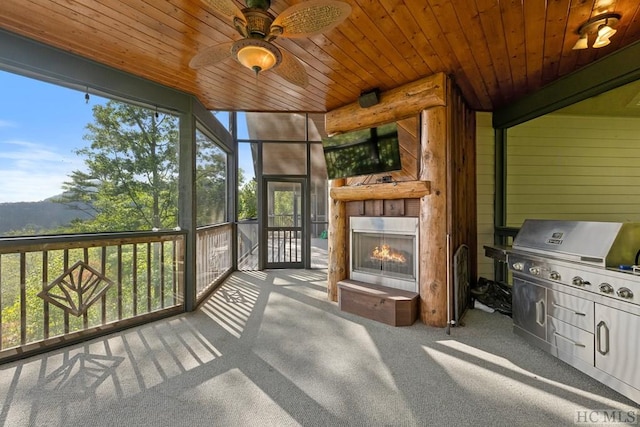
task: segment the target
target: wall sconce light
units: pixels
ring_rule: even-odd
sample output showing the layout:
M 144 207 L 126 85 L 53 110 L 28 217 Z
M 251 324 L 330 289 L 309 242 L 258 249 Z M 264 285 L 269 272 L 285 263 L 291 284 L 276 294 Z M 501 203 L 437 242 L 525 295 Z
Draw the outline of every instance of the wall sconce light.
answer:
M 613 28 L 618 24 L 621 17 L 621 14 L 611 13 L 604 13 L 591 18 L 580 26 L 576 32 L 581 36 L 573 47 L 574 50 L 585 49 L 589 47 L 589 35 L 596 35 L 595 41 L 592 45 L 593 48 L 598 48 L 606 46 L 610 43 L 610 37 L 614 35 L 618 31 Z

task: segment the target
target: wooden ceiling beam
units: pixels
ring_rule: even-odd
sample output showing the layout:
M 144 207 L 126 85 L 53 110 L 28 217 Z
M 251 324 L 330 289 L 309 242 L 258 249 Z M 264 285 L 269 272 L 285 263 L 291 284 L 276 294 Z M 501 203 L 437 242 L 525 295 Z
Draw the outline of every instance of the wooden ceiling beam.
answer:
M 415 115 L 426 109 L 436 106 L 444 106 L 446 102 L 446 77 L 442 72 L 434 75 L 420 79 L 414 82 L 381 93 L 379 103 L 367 108 L 362 107 L 356 102 L 328 112 L 325 116 L 325 130 L 328 135 L 332 135 L 370 127 L 407 118 Z

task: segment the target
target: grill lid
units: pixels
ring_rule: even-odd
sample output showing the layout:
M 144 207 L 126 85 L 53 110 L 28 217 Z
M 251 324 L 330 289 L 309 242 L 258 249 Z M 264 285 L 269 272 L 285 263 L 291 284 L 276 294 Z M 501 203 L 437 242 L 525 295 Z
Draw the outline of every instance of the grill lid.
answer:
M 568 221 L 528 219 L 525 220 L 512 245 L 513 249 L 532 252 L 547 256 L 604 267 L 613 267 L 617 268 L 621 265 L 631 265 L 635 263 L 635 258 L 640 246 L 640 223 Z

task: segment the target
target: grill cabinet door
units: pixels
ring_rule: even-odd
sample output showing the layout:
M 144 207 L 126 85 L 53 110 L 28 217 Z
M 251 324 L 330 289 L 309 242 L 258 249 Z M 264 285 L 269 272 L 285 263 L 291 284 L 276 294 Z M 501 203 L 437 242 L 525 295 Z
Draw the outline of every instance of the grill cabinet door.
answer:
M 636 389 L 640 389 L 640 369 L 638 369 L 638 356 L 640 352 L 640 341 L 638 337 L 638 331 L 640 331 L 640 316 L 595 303 L 595 310 L 596 320 L 595 329 L 595 364 L 597 368 L 630 385 Z
M 546 295 L 546 288 L 524 280 L 520 278 L 514 277 L 512 293 L 513 319 L 514 325 L 546 341 L 546 318 L 547 314 Z

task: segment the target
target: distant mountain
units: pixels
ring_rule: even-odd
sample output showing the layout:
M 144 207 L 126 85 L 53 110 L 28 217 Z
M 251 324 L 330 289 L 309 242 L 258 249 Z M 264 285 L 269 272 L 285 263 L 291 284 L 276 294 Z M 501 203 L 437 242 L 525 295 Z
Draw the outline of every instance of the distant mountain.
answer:
M 73 219 L 85 219 L 89 216 L 83 212 L 52 201 L 50 201 L 58 196 L 37 202 L 28 202 L 0 203 L 0 236 L 5 235 L 9 232 L 17 230 L 21 230 L 26 227 L 32 228 L 38 231 L 48 230 L 69 224 Z

